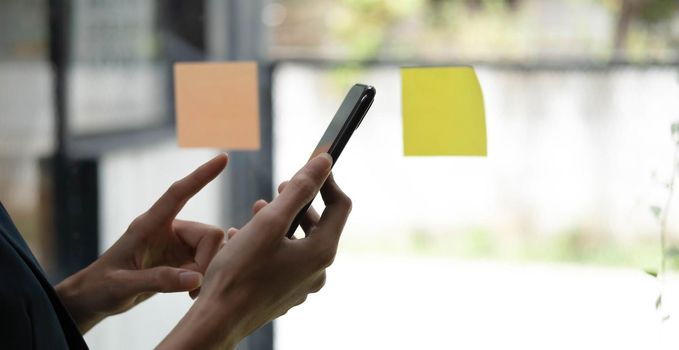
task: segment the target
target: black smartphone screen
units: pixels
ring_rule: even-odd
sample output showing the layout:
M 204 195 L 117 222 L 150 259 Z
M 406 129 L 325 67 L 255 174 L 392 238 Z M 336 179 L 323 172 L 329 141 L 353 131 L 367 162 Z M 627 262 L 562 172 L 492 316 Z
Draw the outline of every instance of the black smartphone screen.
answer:
M 335 165 L 341 153 L 353 132 L 359 125 L 372 104 L 375 94 L 375 89 L 371 86 L 360 84 L 355 84 L 349 91 L 312 154 L 311 158 L 325 152 L 329 153 L 333 159 L 333 166 Z M 287 237 L 292 237 L 296 230 L 302 218 L 311 204 L 312 203 L 308 203 L 295 218 L 287 234 Z

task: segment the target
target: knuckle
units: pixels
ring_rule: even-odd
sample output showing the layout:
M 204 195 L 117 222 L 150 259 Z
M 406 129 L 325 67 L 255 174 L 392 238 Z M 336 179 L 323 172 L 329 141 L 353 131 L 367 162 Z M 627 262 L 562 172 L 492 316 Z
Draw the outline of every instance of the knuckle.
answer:
M 148 214 L 144 213 L 137 217 L 130 223 L 129 228 L 137 228 L 144 225 L 146 215 Z
M 351 212 L 353 205 L 353 203 L 350 197 L 349 198 L 346 194 L 342 194 L 340 197 L 340 202 L 347 211 L 347 212 Z
M 296 306 L 297 306 L 303 303 L 307 300 L 307 295 L 304 296 L 295 303 L 293 307 Z
M 181 188 L 182 190 L 182 184 L 181 179 L 177 181 L 173 182 L 170 186 L 167 191 L 168 196 L 173 199 L 178 200 L 182 199 L 182 193 Z
M 316 185 L 314 180 L 306 174 L 300 174 L 294 179 L 290 182 L 288 186 L 289 186 L 301 195 L 305 197 L 311 197 L 315 194 L 316 190 Z
M 277 189 L 279 193 L 282 192 L 287 185 L 288 181 L 285 181 L 280 183 Z
M 318 265 L 323 270 L 331 266 L 334 261 L 336 253 L 336 249 L 334 248 L 326 248 L 319 251 L 317 259 Z
M 317 278 L 311 286 L 310 291 L 310 293 L 316 293 L 320 291 L 324 286 L 326 281 L 326 275 L 325 271 L 322 271 L 321 275 Z
M 218 227 L 214 227 L 212 230 L 212 236 L 215 241 L 220 241 L 224 239 L 226 235 L 226 233 L 223 229 Z

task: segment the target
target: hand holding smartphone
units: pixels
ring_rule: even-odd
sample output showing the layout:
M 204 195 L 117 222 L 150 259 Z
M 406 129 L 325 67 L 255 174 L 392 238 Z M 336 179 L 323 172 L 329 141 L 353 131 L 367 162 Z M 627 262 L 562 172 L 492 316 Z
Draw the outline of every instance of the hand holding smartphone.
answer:
M 376 90 L 371 86 L 360 84 L 355 84 L 349 91 L 315 149 L 312 153 L 311 158 L 317 155 L 325 152 L 329 153 L 333 160 L 333 166 L 335 165 L 340 155 L 354 131 L 360 124 L 373 102 Z M 301 220 L 312 203 L 310 201 L 296 216 L 291 226 L 286 235 L 289 239 L 293 236 L 298 227 Z

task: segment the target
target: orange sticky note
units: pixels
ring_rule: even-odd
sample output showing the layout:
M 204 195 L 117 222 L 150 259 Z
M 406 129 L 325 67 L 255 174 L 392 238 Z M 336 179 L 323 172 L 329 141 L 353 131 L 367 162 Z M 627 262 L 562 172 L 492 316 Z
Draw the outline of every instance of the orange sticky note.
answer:
M 177 134 L 179 147 L 204 147 L 237 150 L 256 150 L 260 148 L 259 107 L 257 69 L 257 64 L 252 62 L 202 63 L 177 63 L 174 67 Z

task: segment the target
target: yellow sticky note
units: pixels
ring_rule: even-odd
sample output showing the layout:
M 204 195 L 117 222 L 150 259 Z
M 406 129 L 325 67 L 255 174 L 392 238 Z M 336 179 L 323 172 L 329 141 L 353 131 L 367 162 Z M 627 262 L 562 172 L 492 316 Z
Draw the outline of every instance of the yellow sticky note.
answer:
M 485 115 L 482 92 L 473 67 L 405 67 L 401 69 L 402 87 L 402 105 L 404 152 L 406 156 L 454 155 L 474 156 L 483 156 L 487 155 Z
M 179 147 L 205 147 L 238 150 L 255 150 L 260 148 L 259 107 L 257 69 L 257 64 L 253 62 L 201 63 L 178 63 L 174 66 L 177 136 Z

